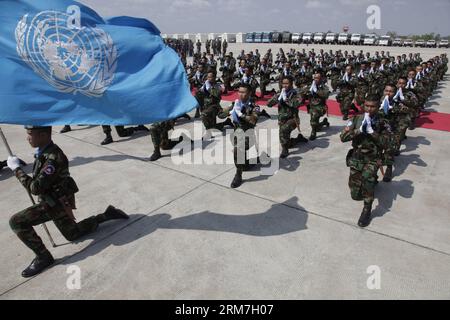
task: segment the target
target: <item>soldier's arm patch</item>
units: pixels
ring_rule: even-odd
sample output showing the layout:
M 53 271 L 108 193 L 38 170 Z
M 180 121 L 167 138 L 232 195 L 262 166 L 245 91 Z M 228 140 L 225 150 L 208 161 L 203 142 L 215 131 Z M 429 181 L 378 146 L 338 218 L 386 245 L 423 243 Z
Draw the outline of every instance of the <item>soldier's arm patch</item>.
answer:
M 51 164 L 47 164 L 43 169 L 43 173 L 46 175 L 53 175 L 56 171 L 55 167 Z

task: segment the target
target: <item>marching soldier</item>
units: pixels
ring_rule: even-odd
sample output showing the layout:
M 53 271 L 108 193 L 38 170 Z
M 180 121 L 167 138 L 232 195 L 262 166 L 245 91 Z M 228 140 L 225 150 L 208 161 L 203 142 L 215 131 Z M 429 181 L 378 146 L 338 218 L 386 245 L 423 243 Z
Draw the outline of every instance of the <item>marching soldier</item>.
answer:
M 362 61 L 360 66 L 360 70 L 357 76 L 357 83 L 355 91 L 355 100 L 359 106 L 364 106 L 364 100 L 369 91 L 369 73 L 367 69 L 367 63 L 364 61 Z
M 330 92 L 326 84 L 322 81 L 322 77 L 320 73 L 315 73 L 311 86 L 304 86 L 300 93 L 302 100 L 308 99 L 309 103 L 307 107 L 310 115 L 311 134 L 309 138 L 312 141 L 316 139 L 317 133 L 325 126 L 330 128 L 330 123 L 326 117 L 323 121 L 319 121 L 321 117 L 327 114 L 327 106 L 326 102 L 329 97 Z
M 225 108 L 223 112 L 219 115 L 220 118 L 224 118 L 230 116 L 232 117 L 234 126 L 234 133 L 232 136 L 232 142 L 234 150 L 234 161 L 236 168 L 236 174 L 231 184 L 231 188 L 237 188 L 242 185 L 242 173 L 251 165 L 246 152 L 256 143 L 255 133 L 250 130 L 254 130 L 258 119 L 257 110 L 259 107 L 251 100 L 252 89 L 250 85 L 245 83 L 241 83 L 238 90 L 239 97 L 230 108 Z
M 232 83 L 233 76 L 236 70 L 235 71 L 235 67 L 236 66 L 231 63 L 231 57 L 227 54 L 223 60 L 223 61 L 222 65 L 219 70 L 220 71 L 222 72 L 222 78 L 224 85 L 224 94 L 227 94 L 229 90 L 232 90 L 231 81 Z
M 341 112 L 343 115 L 343 120 L 348 120 L 349 111 L 352 109 L 356 112 L 360 112 L 357 108 L 353 103 L 355 96 L 355 89 L 357 85 L 357 79 L 353 72 L 353 67 L 347 64 L 344 76 L 342 78 L 338 83 L 339 92 L 336 98 L 340 105 Z
M 91 217 L 77 223 L 72 211 L 75 207 L 75 195 L 78 191 L 78 187 L 69 172 L 69 166 L 67 157 L 59 147 L 53 143 L 51 136 L 52 127 L 45 127 L 27 126 L 28 141 L 33 148 L 37 148 L 33 170 L 33 176 L 29 176 L 21 169 L 20 160 L 14 156 L 8 157 L 8 166 L 14 173 L 23 186 L 32 194 L 39 197 L 38 203 L 12 216 L 9 222 L 12 229 L 23 243 L 35 253 L 36 257 L 26 269 L 22 272 L 22 276 L 27 278 L 36 275 L 54 263 L 53 257 L 35 231 L 33 227 L 51 220 L 68 241 L 73 241 L 96 230 L 100 224 L 106 221 L 116 219 L 129 219 L 128 215 L 112 206 L 108 207 L 104 213 Z
M 178 141 L 174 141 L 169 138 L 169 131 L 173 129 L 175 125 L 175 120 L 169 120 L 165 121 L 152 124 L 150 131 L 151 139 L 154 147 L 154 151 L 148 160 L 152 162 L 156 161 L 162 157 L 161 150 L 172 150 L 175 146 L 181 142 L 183 138 L 181 136 Z
M 225 125 L 233 126 L 231 120 L 229 119 L 222 123 L 217 124 L 217 115 L 223 111 L 223 110 L 220 104 L 221 100 L 221 85 L 216 83 L 216 74 L 213 72 L 208 72 L 207 79 L 201 89 L 197 93 L 196 97 L 200 106 L 201 112 L 201 118 L 206 130 L 215 129 L 222 131 Z
M 347 165 L 350 169 L 349 184 L 352 199 L 358 201 L 364 201 L 364 208 L 357 224 L 363 228 L 368 226 L 371 221 L 371 216 L 372 206 L 374 199 L 374 192 L 378 177 L 377 173 L 379 169 L 383 164 L 386 141 L 391 133 L 389 123 L 377 115 L 378 107 L 378 97 L 374 96 L 368 96 L 364 103 L 365 114 L 361 115 L 357 115 L 350 121 L 342 132 L 340 138 L 342 142 L 352 141 L 352 147 L 347 156 Z
M 281 159 L 288 157 L 290 148 L 294 147 L 298 142 L 308 142 L 308 140 L 304 138 L 300 131 L 300 121 L 298 108 L 300 104 L 297 91 L 293 87 L 293 78 L 289 75 L 282 77 L 282 88 L 281 92 L 268 101 L 268 108 L 278 104 L 278 114 L 279 136 L 280 142 L 282 149 L 280 156 Z M 296 139 L 291 139 L 291 132 L 296 129 L 299 129 L 299 134 Z

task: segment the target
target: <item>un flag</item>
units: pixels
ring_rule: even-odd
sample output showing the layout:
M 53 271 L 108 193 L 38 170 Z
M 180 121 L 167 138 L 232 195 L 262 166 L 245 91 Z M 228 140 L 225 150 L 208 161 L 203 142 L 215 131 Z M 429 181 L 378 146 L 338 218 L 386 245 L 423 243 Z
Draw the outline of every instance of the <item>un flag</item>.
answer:
M 57 0 L 24 0 L 20 1 L 0 0 L 0 123 L 36 125 L 91 124 L 129 125 L 146 124 L 175 118 L 195 108 L 197 101 L 192 97 L 184 68 L 177 54 L 164 44 L 157 27 L 148 20 L 128 17 L 102 18 L 93 10 L 75 1 Z

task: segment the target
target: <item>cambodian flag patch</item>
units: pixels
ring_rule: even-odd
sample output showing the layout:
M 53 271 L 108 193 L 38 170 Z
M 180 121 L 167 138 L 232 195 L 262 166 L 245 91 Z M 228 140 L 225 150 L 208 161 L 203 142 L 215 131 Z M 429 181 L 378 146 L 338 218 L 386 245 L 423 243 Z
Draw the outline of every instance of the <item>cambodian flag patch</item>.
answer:
M 55 172 L 56 171 L 54 166 L 50 164 L 46 166 L 43 170 L 46 175 L 53 175 Z

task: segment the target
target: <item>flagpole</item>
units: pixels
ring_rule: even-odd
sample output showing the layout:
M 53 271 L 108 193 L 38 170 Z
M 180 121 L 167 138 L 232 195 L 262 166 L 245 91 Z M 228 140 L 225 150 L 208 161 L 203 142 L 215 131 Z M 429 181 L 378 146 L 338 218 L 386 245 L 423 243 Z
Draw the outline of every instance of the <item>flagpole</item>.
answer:
M 0 135 L 3 141 L 3 143 L 6 148 L 9 155 L 9 156 L 13 156 L 13 154 L 10 147 L 2 130 L 0 126 Z M 57 247 L 45 223 L 42 223 L 43 227 L 53 247 Z M 33 205 L 35 205 L 36 204 L 34 199 L 31 194 L 29 190 L 26 187 L 27 193 Z

